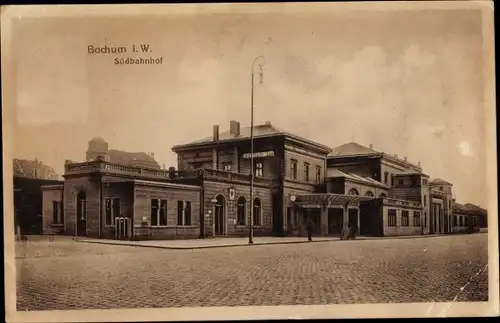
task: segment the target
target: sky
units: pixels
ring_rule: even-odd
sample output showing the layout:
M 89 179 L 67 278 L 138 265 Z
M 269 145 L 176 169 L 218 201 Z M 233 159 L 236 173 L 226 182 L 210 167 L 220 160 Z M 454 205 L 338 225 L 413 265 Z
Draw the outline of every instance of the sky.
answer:
M 13 47 L 16 89 L 14 157 L 41 160 L 62 174 L 65 159 L 83 161 L 89 140 L 96 136 L 104 137 L 112 149 L 153 152 L 158 162 L 167 166 L 176 165 L 176 157 L 170 147 L 211 136 L 213 125 L 219 124 L 222 132 L 228 130 L 230 120 L 239 120 L 244 127 L 250 123 L 251 62 L 256 56 L 264 55 L 263 82 L 255 87 L 255 123 L 270 122 L 278 127 L 333 148 L 351 141 L 367 146 L 373 144 L 374 149 L 407 158 L 414 163 L 420 161 L 426 174 L 452 182 L 458 202 L 487 206 L 485 160 L 483 47 L 481 13 L 477 10 L 442 10 L 408 11 L 383 11 L 226 14 L 144 15 L 67 18 L 18 18 L 14 27 Z M 129 52 L 123 56 L 87 54 L 88 45 L 127 46 L 149 44 L 152 52 L 138 56 Z M 120 66 L 113 63 L 114 57 L 150 57 L 164 57 L 161 65 Z

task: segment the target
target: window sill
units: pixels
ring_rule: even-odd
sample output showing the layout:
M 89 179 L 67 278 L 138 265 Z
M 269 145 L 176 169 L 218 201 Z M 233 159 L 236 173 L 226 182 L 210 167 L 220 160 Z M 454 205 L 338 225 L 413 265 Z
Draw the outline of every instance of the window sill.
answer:
M 59 224 L 54 223 L 51 223 L 50 226 L 53 227 L 64 227 L 64 224 L 58 223 Z

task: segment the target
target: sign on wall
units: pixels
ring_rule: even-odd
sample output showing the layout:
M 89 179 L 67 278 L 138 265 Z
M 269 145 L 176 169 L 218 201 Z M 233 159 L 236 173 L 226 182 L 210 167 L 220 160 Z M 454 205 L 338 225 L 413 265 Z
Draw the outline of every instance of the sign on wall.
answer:
M 266 152 L 262 152 L 248 153 L 243 154 L 242 158 L 245 159 L 247 159 L 252 158 L 252 154 L 254 159 L 255 158 L 270 157 L 272 157 L 274 156 L 274 151 L 264 151 Z
M 230 201 L 234 201 L 235 197 L 235 190 L 234 188 L 230 188 L 229 191 L 229 199 Z

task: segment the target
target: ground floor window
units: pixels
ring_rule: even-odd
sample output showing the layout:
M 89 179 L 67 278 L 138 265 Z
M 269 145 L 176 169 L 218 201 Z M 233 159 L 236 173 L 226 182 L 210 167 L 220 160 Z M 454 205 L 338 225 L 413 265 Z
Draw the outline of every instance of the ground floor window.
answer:
M 401 225 L 405 227 L 409 226 L 409 211 L 402 211 L 401 220 Z
M 120 202 L 120 198 L 106 198 L 105 201 L 105 224 L 106 226 L 110 226 L 114 225 L 115 221 L 115 218 L 121 216 Z
M 167 200 L 153 199 L 151 201 L 151 226 L 166 226 L 167 224 L 167 212 L 166 214 L 167 206 Z
M 63 206 L 62 202 L 58 201 L 53 201 L 52 204 L 53 204 L 52 215 L 52 224 L 64 224 L 63 207 Z
M 237 203 L 237 225 L 245 225 L 246 221 L 246 201 L 245 197 L 242 196 L 238 198 Z
M 457 226 L 458 224 L 458 216 L 454 215 L 453 218 L 453 226 Z
M 418 227 L 421 225 L 420 212 L 414 212 L 413 225 L 413 226 Z
M 180 226 L 187 226 L 191 225 L 191 202 L 189 201 L 178 201 L 177 206 L 178 204 L 177 211 L 178 209 L 177 225 Z
M 287 209 L 286 218 L 286 224 L 288 228 L 292 228 L 293 226 L 293 211 L 292 207 L 288 207 Z
M 388 212 L 388 226 L 394 227 L 397 226 L 397 222 L 396 215 L 397 213 L 395 209 L 389 209 Z
M 253 225 L 258 226 L 262 225 L 261 216 L 262 207 L 261 206 L 261 201 L 259 198 L 255 198 L 254 200 L 253 207 Z

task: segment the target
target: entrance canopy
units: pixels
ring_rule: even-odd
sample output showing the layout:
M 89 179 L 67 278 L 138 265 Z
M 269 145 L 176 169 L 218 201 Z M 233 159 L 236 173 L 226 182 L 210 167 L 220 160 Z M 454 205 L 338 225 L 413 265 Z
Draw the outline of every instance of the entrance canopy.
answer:
M 327 193 L 318 193 L 314 194 L 299 194 L 295 196 L 295 204 L 300 207 L 306 208 L 327 206 L 330 205 L 338 205 L 353 204 L 361 202 L 375 199 L 375 197 L 366 196 L 350 195 Z

